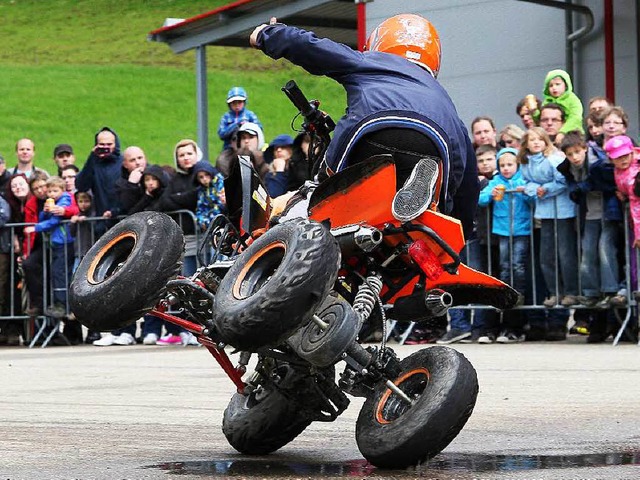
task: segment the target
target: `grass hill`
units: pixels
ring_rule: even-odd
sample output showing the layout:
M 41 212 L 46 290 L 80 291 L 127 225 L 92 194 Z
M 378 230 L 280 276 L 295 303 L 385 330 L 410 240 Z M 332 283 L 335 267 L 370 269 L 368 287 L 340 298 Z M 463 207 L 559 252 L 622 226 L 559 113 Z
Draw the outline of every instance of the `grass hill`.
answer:
M 230 2 L 216 0 L 0 0 L 0 46 L 0 144 L 0 151 L 5 157 L 9 166 L 15 164 L 14 144 L 21 137 L 30 137 L 36 142 L 36 164 L 53 172 L 52 151 L 56 143 L 72 143 L 81 165 L 93 144 L 94 133 L 107 124 L 119 133 L 123 146 L 140 145 L 152 163 L 170 164 L 174 144 L 183 137 L 196 138 L 195 69 L 193 52 L 176 55 L 166 45 L 146 40 L 147 32 L 160 27 L 166 17 L 189 18 Z M 208 47 L 210 147 L 212 157 L 222 148 L 216 132 L 219 119 L 226 109 L 225 99 L 227 90 L 234 85 L 243 85 L 249 93 L 249 108 L 257 113 L 264 126 L 267 139 L 281 133 L 291 133 L 290 123 L 295 111 L 279 88 L 294 77 L 310 98 L 320 98 L 323 107 L 337 119 L 343 113 L 345 98 L 342 88 L 329 79 L 314 77 L 285 61 L 275 62 L 255 49 Z

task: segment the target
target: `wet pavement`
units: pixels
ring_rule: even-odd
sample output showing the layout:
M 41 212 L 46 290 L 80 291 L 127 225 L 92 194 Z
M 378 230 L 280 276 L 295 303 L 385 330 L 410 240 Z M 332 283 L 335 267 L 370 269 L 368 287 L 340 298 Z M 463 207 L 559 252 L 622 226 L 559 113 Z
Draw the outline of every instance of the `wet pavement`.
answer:
M 413 476 L 421 477 L 454 478 L 461 474 L 480 474 L 519 472 L 528 471 L 534 474 L 539 470 L 554 469 L 574 469 L 584 467 L 594 468 L 626 465 L 640 467 L 640 450 L 633 452 L 620 452 L 578 455 L 521 455 L 441 454 L 435 457 L 425 464 L 404 470 L 378 470 L 365 460 L 355 460 L 343 462 L 310 463 L 244 459 L 240 460 L 175 462 L 153 465 L 147 468 L 157 469 L 176 475 L 190 475 L 215 476 L 234 475 L 251 478 L 280 478 L 299 476 L 305 478 L 348 477 L 363 478 L 386 478 L 390 476 L 407 478 Z
M 513 345 L 453 345 L 470 359 L 478 373 L 480 388 L 476 409 L 462 432 L 443 452 L 425 464 L 405 470 L 378 470 L 360 456 L 354 437 L 356 419 L 362 399 L 354 399 L 345 413 L 333 423 L 314 423 L 293 442 L 271 456 L 245 457 L 232 450 L 221 431 L 222 414 L 234 388 L 204 349 L 173 347 L 58 347 L 46 349 L 0 348 L 0 479 L 107 479 L 302 478 L 494 479 L 640 479 L 640 350 L 637 346 L 585 345 L 583 338 L 561 343 L 537 343 Z M 395 349 L 402 358 L 421 347 L 405 346 Z

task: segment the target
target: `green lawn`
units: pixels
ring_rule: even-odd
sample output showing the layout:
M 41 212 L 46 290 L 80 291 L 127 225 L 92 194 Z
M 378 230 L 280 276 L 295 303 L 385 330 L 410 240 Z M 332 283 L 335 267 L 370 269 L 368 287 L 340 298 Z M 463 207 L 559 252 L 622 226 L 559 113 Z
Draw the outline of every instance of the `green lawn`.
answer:
M 183 137 L 196 137 L 195 79 L 193 53 L 174 55 L 166 45 L 146 41 L 148 31 L 159 27 L 165 17 L 190 17 L 227 3 L 223 1 L 151 0 L 108 1 L 104 0 L 0 0 L 0 15 L 3 20 L 0 32 L 0 96 L 3 100 L 0 118 L 0 150 L 10 166 L 15 163 L 14 144 L 21 137 L 30 137 L 36 142 L 36 164 L 53 172 L 52 151 L 56 143 L 72 143 L 81 165 L 92 146 L 95 132 L 106 124 L 119 133 L 123 146 L 137 144 L 145 150 L 150 161 L 161 164 L 171 163 L 173 145 Z M 284 61 L 275 62 L 253 49 L 210 47 L 208 53 L 210 143 L 212 156 L 222 147 L 216 133 L 219 119 L 226 109 L 225 96 L 230 86 L 243 85 L 249 93 L 249 108 L 257 113 L 264 126 L 267 139 L 281 133 L 290 133 L 290 123 L 295 111 L 279 88 L 291 78 L 295 78 L 310 98 L 320 98 L 324 109 L 337 119 L 343 113 L 345 98 L 342 88 L 328 79 L 314 77 Z

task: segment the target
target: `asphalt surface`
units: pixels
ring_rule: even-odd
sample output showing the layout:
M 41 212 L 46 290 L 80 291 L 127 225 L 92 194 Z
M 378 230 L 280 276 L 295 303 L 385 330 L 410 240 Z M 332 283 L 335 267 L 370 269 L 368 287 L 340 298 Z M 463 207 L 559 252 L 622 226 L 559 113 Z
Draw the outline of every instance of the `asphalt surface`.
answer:
M 53 347 L 45 349 L 0 348 L 0 479 L 89 479 L 318 478 L 432 478 L 441 480 L 462 479 L 640 479 L 640 346 L 585 345 L 583 338 L 557 343 L 529 343 L 513 345 L 453 345 L 467 356 L 478 372 L 480 391 L 474 413 L 458 437 L 440 454 L 425 465 L 403 471 L 379 471 L 364 461 L 356 446 L 354 432 L 361 399 L 356 399 L 335 423 L 313 423 L 300 437 L 273 455 L 261 457 L 243 457 L 229 446 L 221 430 L 222 414 L 235 388 L 203 347 Z M 422 347 L 393 345 L 401 358 Z

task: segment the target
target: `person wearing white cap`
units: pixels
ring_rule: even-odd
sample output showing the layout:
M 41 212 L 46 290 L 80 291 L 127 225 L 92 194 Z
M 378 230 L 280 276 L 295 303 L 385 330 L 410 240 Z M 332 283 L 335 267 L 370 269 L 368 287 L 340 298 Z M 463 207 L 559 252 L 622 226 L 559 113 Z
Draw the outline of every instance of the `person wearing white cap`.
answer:
M 257 116 L 253 111 L 246 109 L 246 105 L 248 100 L 247 94 L 244 88 L 240 87 L 232 87 L 228 92 L 226 101 L 229 109 L 221 118 L 218 130 L 218 134 L 220 138 L 224 142 L 223 149 L 231 148 L 232 141 L 240 125 L 246 122 L 251 122 L 257 124 L 262 128 L 262 126 Z
M 236 130 L 235 139 L 231 144 L 230 148 L 223 150 L 216 160 L 215 166 L 222 174 L 227 179 L 237 162 L 238 155 L 248 155 L 251 160 L 256 171 L 262 180 L 269 169 L 263 158 L 263 147 L 265 146 L 264 135 L 259 125 L 251 122 L 245 122 Z

